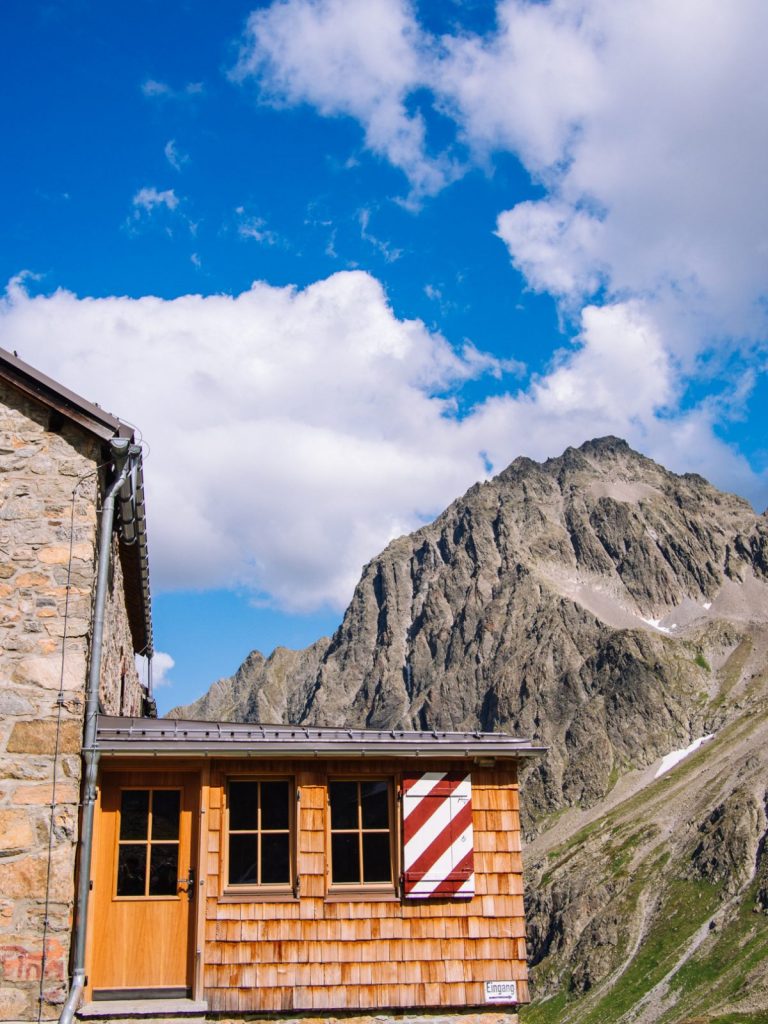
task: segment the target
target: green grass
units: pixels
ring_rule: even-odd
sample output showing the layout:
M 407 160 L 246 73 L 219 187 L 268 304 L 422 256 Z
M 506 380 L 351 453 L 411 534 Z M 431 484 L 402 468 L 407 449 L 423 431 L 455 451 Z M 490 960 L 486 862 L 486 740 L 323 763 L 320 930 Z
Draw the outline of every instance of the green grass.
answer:
M 702 882 L 673 879 L 664 895 L 651 928 L 627 969 L 601 998 L 596 988 L 597 1000 L 592 996 L 585 999 L 569 995 L 565 990 L 552 999 L 532 1005 L 521 1014 L 521 1024 L 558 1024 L 565 1009 L 583 1001 L 583 1008 L 578 1015 L 579 1024 L 614 1024 L 641 1000 L 645 994 L 669 972 L 677 961 L 694 932 L 711 914 L 720 901 L 717 887 Z M 638 874 L 632 884 L 624 893 L 617 909 L 629 919 L 641 891 L 648 888 L 649 880 L 643 872 Z M 617 960 L 623 954 L 617 951 Z
M 580 1024 L 611 1024 L 639 1002 L 642 997 L 669 972 L 681 954 L 687 942 L 699 926 L 711 913 L 718 904 L 717 888 L 707 883 L 678 880 L 673 880 L 656 914 L 654 923 L 629 967 L 613 987 L 593 1009 L 580 1017 Z
M 660 830 L 657 826 L 649 825 L 631 833 L 619 843 L 613 841 L 609 842 L 606 851 L 609 858 L 611 873 L 615 876 L 625 873 L 636 849 L 643 843 L 651 840 L 659 834 Z
M 519 1015 L 521 1024 L 557 1024 L 567 1003 L 567 994 L 563 991 L 550 999 L 522 1008 Z
M 706 671 L 711 673 L 711 667 L 709 663 L 703 653 L 699 652 L 694 659 L 694 663 Z
M 741 678 L 746 662 L 753 649 L 753 644 L 750 636 L 745 636 L 724 664 L 721 675 L 722 680 L 719 691 L 713 702 L 713 706 L 720 706 L 724 704 L 730 692 Z
M 748 989 L 748 976 L 768 960 L 768 915 L 753 912 L 758 882 L 754 884 L 743 897 L 736 912 L 722 929 L 713 935 L 714 943 L 707 943 L 705 950 L 700 950 L 682 967 L 673 980 L 672 987 L 679 996 L 679 1008 L 693 1015 L 706 1009 L 708 1005 L 736 999 Z M 738 1015 L 733 1017 L 734 1022 L 752 1018 Z M 672 1022 L 679 1018 L 670 1016 L 662 1019 Z M 722 1017 L 723 1022 L 730 1018 Z

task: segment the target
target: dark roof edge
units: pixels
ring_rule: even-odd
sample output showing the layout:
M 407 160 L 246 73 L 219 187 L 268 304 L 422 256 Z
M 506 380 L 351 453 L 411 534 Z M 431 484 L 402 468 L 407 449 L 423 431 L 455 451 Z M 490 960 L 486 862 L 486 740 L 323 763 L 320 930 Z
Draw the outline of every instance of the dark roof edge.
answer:
M 547 748 L 529 740 L 502 733 L 435 731 L 374 730 L 246 723 L 209 722 L 194 720 L 123 718 L 99 715 L 97 727 L 97 747 L 101 754 L 171 756 L 187 755 L 260 758 L 280 756 L 285 758 L 346 757 L 381 757 L 522 758 L 540 756 Z
M 28 364 L 7 350 L 0 348 L 0 376 L 30 396 L 53 408 L 102 440 L 109 440 L 114 437 L 133 438 L 134 429 L 106 411 L 75 393 Z
M 27 395 L 64 416 L 104 442 L 119 438 L 133 440 L 134 428 L 77 394 L 28 364 L 12 353 L 0 347 L 0 377 Z M 124 565 L 135 579 L 132 596 L 126 595 L 131 631 L 137 653 L 153 654 L 153 642 L 146 533 L 146 514 L 143 489 L 143 457 L 139 455 L 137 480 L 140 492 L 137 496 L 136 511 L 138 542 L 134 550 L 126 555 Z M 125 545 L 121 545 L 121 555 L 126 553 Z

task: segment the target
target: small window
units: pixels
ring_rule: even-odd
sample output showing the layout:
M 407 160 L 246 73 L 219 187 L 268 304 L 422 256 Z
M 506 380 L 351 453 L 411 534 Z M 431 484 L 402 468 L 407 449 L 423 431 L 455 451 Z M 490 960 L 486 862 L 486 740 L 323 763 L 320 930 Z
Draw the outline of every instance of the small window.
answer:
M 121 801 L 116 888 L 116 897 L 178 897 L 179 828 L 181 795 L 180 790 L 141 789 L 126 789 L 121 792 Z
M 391 823 L 392 819 L 392 786 L 388 780 L 338 780 L 329 782 L 331 842 L 331 880 L 333 885 L 384 886 L 394 884 Z
M 259 780 L 230 780 L 228 788 L 228 837 L 227 878 L 229 886 L 274 887 L 282 890 L 291 886 L 293 873 L 292 860 L 293 787 L 289 779 Z

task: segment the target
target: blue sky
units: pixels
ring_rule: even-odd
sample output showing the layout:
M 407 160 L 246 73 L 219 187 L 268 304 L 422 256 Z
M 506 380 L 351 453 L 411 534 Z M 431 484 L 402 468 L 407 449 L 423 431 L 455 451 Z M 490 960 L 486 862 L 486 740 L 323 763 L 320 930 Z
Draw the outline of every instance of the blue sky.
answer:
M 762 54 L 768 11 L 763 2 L 558 0 L 549 3 L 376 0 L 289 0 L 272 4 L 139 1 L 111 4 L 7 1 L 0 43 L 5 132 L 0 165 L 0 344 L 138 427 L 145 441 L 160 709 L 191 699 L 256 649 L 303 645 L 336 627 L 362 566 L 390 540 L 430 519 L 476 480 L 500 470 L 520 453 L 541 459 L 610 431 L 677 471 L 695 471 L 749 498 L 760 512 L 768 505 L 768 447 L 765 442 L 768 95 Z

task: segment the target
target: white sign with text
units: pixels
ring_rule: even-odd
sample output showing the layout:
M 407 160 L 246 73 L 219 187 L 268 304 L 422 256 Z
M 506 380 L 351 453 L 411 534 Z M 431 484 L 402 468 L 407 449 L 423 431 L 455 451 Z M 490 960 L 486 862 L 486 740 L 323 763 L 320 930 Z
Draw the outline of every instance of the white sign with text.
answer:
M 487 981 L 484 983 L 485 987 L 485 1002 L 517 1002 L 517 990 L 516 981 L 511 980 L 509 981 Z

